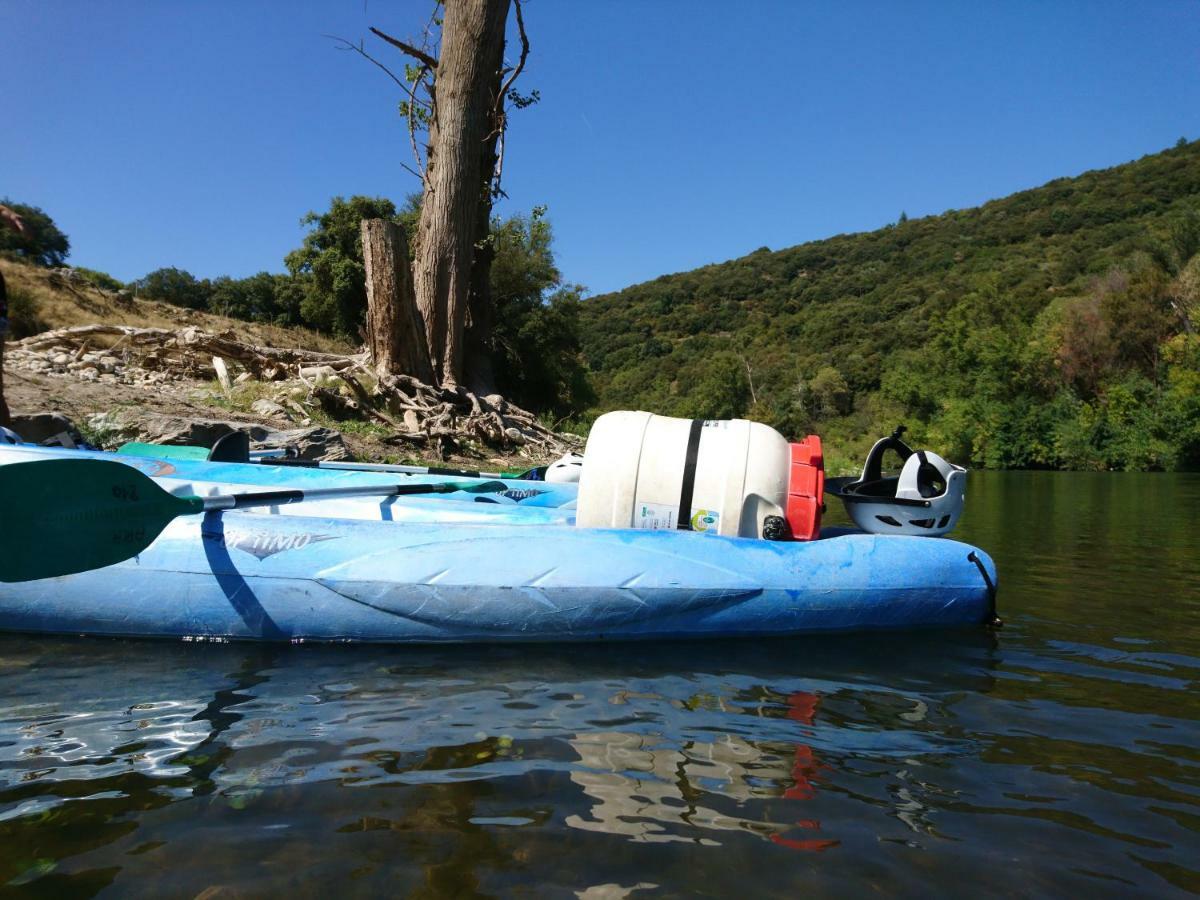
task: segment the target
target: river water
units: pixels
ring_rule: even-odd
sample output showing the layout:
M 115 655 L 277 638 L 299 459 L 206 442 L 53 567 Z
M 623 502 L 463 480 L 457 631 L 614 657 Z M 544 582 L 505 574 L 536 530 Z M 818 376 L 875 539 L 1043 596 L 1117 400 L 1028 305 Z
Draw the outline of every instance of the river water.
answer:
M 250 646 L 0 637 L 0 893 L 63 897 L 434 896 L 928 896 L 1189 896 L 1200 886 L 1200 476 L 973 472 L 960 536 L 992 552 L 1000 569 L 1003 630 L 658 645 L 467 649 Z

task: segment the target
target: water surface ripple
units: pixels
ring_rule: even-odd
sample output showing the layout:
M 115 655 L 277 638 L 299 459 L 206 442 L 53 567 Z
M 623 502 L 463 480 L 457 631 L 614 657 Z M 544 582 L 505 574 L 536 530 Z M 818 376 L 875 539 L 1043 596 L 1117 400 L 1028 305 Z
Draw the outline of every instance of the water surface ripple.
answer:
M 720 896 L 1001 895 L 1183 896 L 1200 892 L 1200 477 L 1196 476 L 973 472 L 961 537 L 989 550 L 1000 566 L 1003 631 L 882 634 L 833 638 L 614 646 L 442 649 L 221 645 L 2 637 L 0 650 L 0 892 L 65 896 L 339 896 Z

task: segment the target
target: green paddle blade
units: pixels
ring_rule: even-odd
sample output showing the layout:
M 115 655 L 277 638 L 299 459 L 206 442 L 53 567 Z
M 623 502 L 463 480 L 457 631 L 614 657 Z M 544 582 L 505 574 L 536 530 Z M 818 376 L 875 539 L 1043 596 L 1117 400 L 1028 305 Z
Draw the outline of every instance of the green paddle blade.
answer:
M 139 442 L 129 442 L 120 446 L 116 452 L 130 456 L 193 460 L 207 460 L 209 453 L 207 448 L 182 445 L 162 445 Z
M 0 525 L 0 582 L 26 581 L 76 573 L 111 565 L 136 556 L 152 543 L 165 526 L 178 515 L 203 511 L 203 501 L 198 498 L 180 498 L 169 494 L 136 469 L 115 462 L 87 459 L 61 459 L 0 465 Z

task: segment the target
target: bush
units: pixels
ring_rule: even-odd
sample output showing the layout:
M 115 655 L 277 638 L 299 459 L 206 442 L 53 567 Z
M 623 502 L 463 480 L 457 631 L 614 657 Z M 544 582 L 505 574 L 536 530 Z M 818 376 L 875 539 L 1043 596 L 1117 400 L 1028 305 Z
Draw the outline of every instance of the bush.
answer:
M 39 304 L 36 298 L 24 288 L 9 286 L 7 293 L 9 312 L 9 335 L 12 339 L 17 340 L 45 331 L 49 326 L 41 319 Z
M 124 283 L 107 273 L 83 267 L 73 266 L 72 271 L 81 276 L 88 282 L 98 288 L 110 291 L 118 291 L 124 288 Z

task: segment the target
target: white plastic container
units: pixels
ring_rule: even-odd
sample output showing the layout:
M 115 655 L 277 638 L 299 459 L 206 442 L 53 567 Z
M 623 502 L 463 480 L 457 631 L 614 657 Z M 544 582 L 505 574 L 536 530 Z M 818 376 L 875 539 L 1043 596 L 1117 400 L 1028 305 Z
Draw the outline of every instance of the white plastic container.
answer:
M 788 442 L 771 427 L 746 420 L 698 421 L 658 416 L 647 412 L 622 411 L 605 414 L 594 423 L 587 442 L 577 504 L 577 524 L 582 527 L 651 529 L 673 529 L 682 528 L 727 536 L 762 537 L 764 520 L 769 516 L 784 517 L 787 511 L 791 452 Z M 693 447 L 694 465 L 688 465 L 690 443 Z

